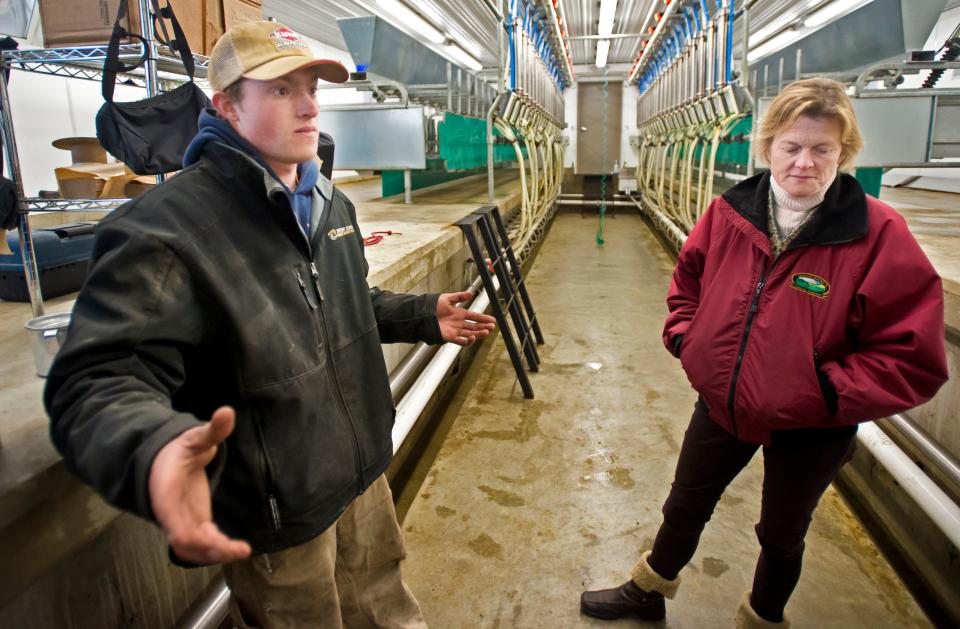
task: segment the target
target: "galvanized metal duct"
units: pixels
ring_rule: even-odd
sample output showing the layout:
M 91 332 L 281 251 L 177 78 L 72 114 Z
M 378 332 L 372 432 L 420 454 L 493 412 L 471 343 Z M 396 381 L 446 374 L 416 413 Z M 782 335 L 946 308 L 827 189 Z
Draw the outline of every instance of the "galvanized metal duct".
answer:
M 751 85 L 763 87 L 765 74 L 771 90 L 785 82 L 796 80 L 797 50 L 802 50 L 802 74 L 851 73 L 881 61 L 902 59 L 907 51 L 921 49 L 943 10 L 947 0 L 874 0 L 861 7 L 823 26 L 817 27 L 801 39 L 750 63 Z M 757 33 L 780 16 L 762 20 L 759 9 L 750 9 L 750 33 Z M 797 18 L 785 26 L 802 27 L 802 14 L 807 11 L 800 11 Z M 734 41 L 742 42 L 742 30 Z M 818 9 L 829 5 L 816 5 Z
M 497 19 L 485 0 L 463 0 L 453 3 L 442 0 L 419 0 L 406 4 L 447 34 L 485 67 L 495 67 L 497 63 Z M 395 21 L 385 9 L 374 0 L 340 0 L 336 2 L 312 2 L 308 0 L 263 0 L 263 17 L 272 17 L 295 28 L 299 33 L 346 51 L 347 47 L 336 25 L 336 20 L 342 18 L 369 16 L 378 16 Z M 443 49 L 442 44 L 432 44 L 428 46 L 438 53 Z M 405 32 L 414 36 L 415 31 L 401 25 Z

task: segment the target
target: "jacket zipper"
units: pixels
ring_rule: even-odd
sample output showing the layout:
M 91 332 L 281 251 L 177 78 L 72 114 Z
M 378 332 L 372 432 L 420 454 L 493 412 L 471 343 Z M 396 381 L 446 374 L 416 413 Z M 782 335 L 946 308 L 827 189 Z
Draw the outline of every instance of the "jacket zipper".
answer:
M 275 496 L 271 493 L 268 497 L 268 501 L 270 508 L 272 523 L 275 531 L 279 531 L 282 527 L 277 502 Z
M 311 311 L 317 311 L 320 306 L 316 296 L 311 288 L 309 289 L 299 270 L 294 270 L 300 287 L 306 301 Z M 316 317 L 311 317 L 313 324 L 315 335 L 315 340 L 318 347 L 321 343 L 322 333 Z M 322 299 L 322 292 L 319 297 Z
M 332 382 L 337 399 L 347 423 L 353 436 L 356 467 L 361 487 L 365 486 L 361 461 L 361 455 L 357 431 L 345 401 L 341 384 L 334 360 L 323 304 L 324 300 L 323 293 L 319 280 L 319 273 L 314 262 L 310 261 L 310 270 L 319 301 L 319 312 L 324 344 L 327 355 L 329 368 L 326 370 Z
M 295 270 L 295 274 L 302 292 L 311 310 L 317 310 L 319 305 L 318 304 L 315 297 L 312 295 L 312 291 L 308 290 L 306 283 L 298 270 Z
M 262 455 L 263 475 L 267 486 L 268 496 L 268 505 L 270 513 L 271 523 L 275 531 L 279 531 L 282 527 L 277 501 L 274 493 L 275 485 L 273 469 L 266 447 L 266 441 L 264 436 L 260 419 L 256 417 L 256 432 L 260 445 Z
M 768 268 L 764 262 L 757 284 L 753 293 L 753 297 L 736 361 L 728 398 L 728 413 L 730 417 L 735 437 L 739 437 L 735 416 L 734 407 L 735 394 L 742 362 L 754 318 L 758 311 L 758 303 L 768 274 L 770 269 L 775 264 L 776 260 Z

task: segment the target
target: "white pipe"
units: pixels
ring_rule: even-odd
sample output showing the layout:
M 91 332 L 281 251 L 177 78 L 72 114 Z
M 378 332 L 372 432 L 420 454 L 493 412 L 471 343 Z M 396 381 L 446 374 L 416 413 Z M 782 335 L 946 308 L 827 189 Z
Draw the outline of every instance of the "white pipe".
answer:
M 907 416 L 903 414 L 894 414 L 887 418 L 893 429 L 897 431 L 922 453 L 923 457 L 933 462 L 941 473 L 948 478 L 950 483 L 960 488 L 960 467 L 954 458 L 928 436 Z
M 941 530 L 956 548 L 960 550 L 960 508 L 938 487 L 920 469 L 880 428 L 871 422 L 860 424 L 857 438 L 925 513 Z
M 447 343 L 440 348 L 397 406 L 397 411 L 392 435 L 394 454 L 398 451 L 403 442 L 409 434 L 417 420 L 463 347 L 452 343 Z M 484 312 L 490 303 L 485 290 L 474 299 L 468 309 L 479 312 Z
M 602 205 L 613 207 L 634 207 L 634 203 L 628 201 L 612 200 L 605 201 L 597 200 L 559 199 L 555 202 L 559 205 L 578 206 L 585 206 L 598 207 Z
M 389 378 L 392 397 L 396 400 L 399 393 L 405 390 L 407 385 L 421 370 L 424 363 L 428 361 L 436 350 L 436 346 L 431 346 L 419 341 L 414 347 L 395 368 L 390 374 Z M 481 287 L 483 281 L 478 277 L 466 290 L 477 292 Z
M 630 198 L 637 208 L 647 215 L 665 232 L 667 237 L 671 238 L 678 246 L 678 250 L 681 248 L 687 237 L 679 227 L 674 222 L 661 212 L 653 207 L 650 203 L 643 203 L 635 197 L 631 196 Z

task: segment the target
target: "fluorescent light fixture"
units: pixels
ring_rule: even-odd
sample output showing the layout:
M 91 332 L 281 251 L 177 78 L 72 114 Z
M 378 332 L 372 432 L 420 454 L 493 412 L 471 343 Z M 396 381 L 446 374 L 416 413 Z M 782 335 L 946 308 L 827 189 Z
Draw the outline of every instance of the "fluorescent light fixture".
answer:
M 800 38 L 801 32 L 793 30 L 787 30 L 769 40 L 762 45 L 751 49 L 748 54 L 748 62 L 752 62 L 758 59 L 762 58 L 771 53 L 781 49 Z
M 598 40 L 597 45 L 596 67 L 602 68 L 606 66 L 610 43 L 610 40 L 606 39 L 602 40 Z
M 377 0 L 377 4 L 397 18 L 399 22 L 411 28 L 429 40 L 434 43 L 440 44 L 446 41 L 444 35 L 437 29 L 427 22 L 404 4 L 398 0 Z
M 470 39 L 464 36 L 460 32 L 450 33 L 454 35 L 459 46 L 463 48 L 466 52 L 474 57 L 478 57 L 482 55 L 484 51 L 484 49 Z
M 428 2 L 424 2 L 413 0 L 411 3 L 417 10 L 434 23 L 444 26 L 444 19 L 442 14 Z
M 480 63 L 455 43 L 449 43 L 444 47 L 454 61 L 466 66 L 474 71 L 480 71 L 483 67 Z
M 814 13 L 804 20 L 804 26 L 809 27 L 815 27 L 823 24 L 840 14 L 861 4 L 867 4 L 861 0 L 835 0 L 833 3 Z
M 796 12 L 791 11 L 779 17 L 769 24 L 758 30 L 750 33 L 750 44 L 753 45 L 762 42 L 766 39 L 791 23 L 797 16 Z
M 766 39 L 791 24 L 799 16 L 805 12 L 829 0 L 809 0 L 785 12 L 759 30 L 750 33 L 750 46 L 760 44 Z
M 617 0 L 601 0 L 599 15 L 598 34 L 602 37 L 611 35 L 617 4 Z

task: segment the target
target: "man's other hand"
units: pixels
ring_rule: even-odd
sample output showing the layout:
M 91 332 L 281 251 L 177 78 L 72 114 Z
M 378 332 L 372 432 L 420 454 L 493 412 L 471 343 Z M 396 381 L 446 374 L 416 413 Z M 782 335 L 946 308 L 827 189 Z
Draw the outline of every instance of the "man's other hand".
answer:
M 214 458 L 217 448 L 234 429 L 235 411 L 232 407 L 224 406 L 216 410 L 207 424 L 184 431 L 159 451 L 152 464 L 149 477 L 149 492 L 151 504 L 156 519 L 167 535 L 168 541 L 175 554 L 183 560 L 198 564 L 227 563 L 250 556 L 251 548 L 246 542 L 232 539 L 223 534 L 212 521 L 211 492 L 205 468 Z
M 471 300 L 474 296 L 471 291 L 441 294 L 437 306 L 437 315 L 443 340 L 463 346 L 470 345 L 478 339 L 486 337 L 495 327 L 496 319 L 489 315 L 460 308 L 457 304 Z

